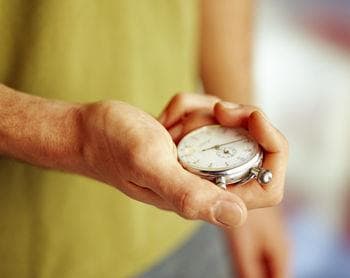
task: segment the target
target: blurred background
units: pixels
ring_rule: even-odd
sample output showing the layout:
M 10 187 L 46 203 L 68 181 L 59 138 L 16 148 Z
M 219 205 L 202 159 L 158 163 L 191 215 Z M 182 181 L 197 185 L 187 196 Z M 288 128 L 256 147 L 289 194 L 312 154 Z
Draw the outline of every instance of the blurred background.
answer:
M 307 1 L 289 0 L 276 1 L 265 0 L 257 2 L 255 41 L 255 88 L 257 96 L 257 104 L 262 107 L 277 126 L 290 141 L 290 160 L 286 188 L 285 209 L 289 224 L 290 235 L 293 241 L 293 277 L 350 277 L 350 0 L 311 0 Z

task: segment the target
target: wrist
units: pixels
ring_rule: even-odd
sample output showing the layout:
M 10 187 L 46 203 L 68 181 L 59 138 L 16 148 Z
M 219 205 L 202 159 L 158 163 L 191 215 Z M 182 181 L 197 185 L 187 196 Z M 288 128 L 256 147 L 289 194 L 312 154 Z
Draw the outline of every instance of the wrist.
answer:
M 79 105 L 50 100 L 18 92 L 2 85 L 0 88 L 0 155 L 20 160 L 38 166 L 68 171 L 74 170 L 75 165 L 79 165 L 80 155 L 80 144 L 77 121 Z
M 84 136 L 81 129 L 81 120 L 80 109 L 84 105 L 58 102 L 52 102 L 47 104 L 47 109 L 55 108 L 51 115 L 47 120 L 47 125 L 49 126 L 41 136 L 39 144 L 44 152 L 45 156 L 43 166 L 54 169 L 75 173 L 82 174 L 86 166 L 85 163 L 83 151 L 83 146 Z

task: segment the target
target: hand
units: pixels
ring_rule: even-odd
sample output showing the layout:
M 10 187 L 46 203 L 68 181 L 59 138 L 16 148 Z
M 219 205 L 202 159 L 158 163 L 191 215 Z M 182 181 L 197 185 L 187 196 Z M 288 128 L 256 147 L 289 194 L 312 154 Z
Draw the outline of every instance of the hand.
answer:
M 265 277 L 274 278 L 281 278 L 288 277 L 289 242 L 280 211 L 276 208 L 267 208 L 249 211 L 247 222 L 243 226 L 225 231 L 229 242 L 228 246 L 232 257 L 232 262 L 235 272 L 239 277 L 246 278 L 261 278 Z
M 82 174 L 90 176 L 113 186 L 133 199 L 167 210 L 171 210 L 188 219 L 199 219 L 223 226 L 236 226 L 244 222 L 246 217 L 246 207 L 240 198 L 234 194 L 222 190 L 214 186 L 208 181 L 202 179 L 184 170 L 178 162 L 176 148 L 169 134 L 163 126 L 149 115 L 127 104 L 120 102 L 102 102 L 83 106 L 79 110 L 79 114 L 83 156 L 87 166 L 82 170 Z
M 288 154 L 288 143 L 282 134 L 270 124 L 264 115 L 257 107 L 224 102 L 219 102 L 219 99 L 205 95 L 186 94 L 182 93 L 174 97 L 170 102 L 160 117 L 160 121 L 168 130 L 175 142 L 178 142 L 185 134 L 198 127 L 214 123 L 218 123 L 224 126 L 233 127 L 243 127 L 247 129 L 251 135 L 261 146 L 264 150 L 264 156 L 263 167 L 272 171 L 273 175 L 273 180 L 269 184 L 262 186 L 255 180 L 252 180 L 242 186 L 228 186 L 228 191 L 237 195 L 244 201 L 248 209 L 274 206 L 280 203 L 283 197 L 285 176 L 287 166 Z
M 171 100 L 158 119 L 170 133 L 175 143 L 176 143 L 186 134 L 192 130 L 202 126 L 217 123 L 217 122 L 214 116 L 213 109 L 216 103 L 217 103 L 221 100 L 215 96 L 184 93 L 177 93 Z
M 210 183 L 184 170 L 177 161 L 176 148 L 169 134 L 161 124 L 149 115 L 136 108 L 124 103 L 111 101 L 82 105 L 53 100 L 49 100 L 19 92 L 0 84 L 0 133 L 0 155 L 20 160 L 37 166 L 69 172 L 88 176 L 111 185 L 123 192 L 130 197 L 145 203 L 176 212 L 184 218 L 204 220 L 222 226 L 232 226 L 239 225 L 245 221 L 247 210 L 241 199 L 237 196 L 221 190 Z

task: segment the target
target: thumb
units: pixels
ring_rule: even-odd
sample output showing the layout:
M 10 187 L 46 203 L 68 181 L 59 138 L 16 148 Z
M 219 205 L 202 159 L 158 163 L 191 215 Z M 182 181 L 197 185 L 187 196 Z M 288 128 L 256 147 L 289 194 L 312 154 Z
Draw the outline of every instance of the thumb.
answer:
M 247 209 L 243 201 L 236 195 L 230 192 L 221 189 L 211 182 L 201 178 L 185 170 L 179 165 L 178 167 L 174 167 L 162 180 L 159 185 L 160 195 L 171 204 L 176 212 L 181 216 L 187 219 L 200 219 L 220 226 L 231 227 L 242 225 L 245 221 L 247 217 Z
M 248 128 L 248 120 L 251 113 L 259 109 L 256 107 L 248 105 L 241 105 L 233 103 L 227 102 L 225 102 L 221 101 L 223 102 L 218 102 L 214 107 L 214 113 L 216 118 L 221 125 L 231 127 L 241 127 Z

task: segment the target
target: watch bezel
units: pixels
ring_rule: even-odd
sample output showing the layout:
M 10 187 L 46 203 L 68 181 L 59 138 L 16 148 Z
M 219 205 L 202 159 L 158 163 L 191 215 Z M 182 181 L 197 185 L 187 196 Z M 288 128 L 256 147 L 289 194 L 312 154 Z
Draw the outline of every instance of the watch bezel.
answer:
M 180 161 L 181 165 L 186 169 L 192 173 L 209 180 L 214 181 L 219 177 L 224 177 L 227 184 L 233 184 L 242 183 L 249 180 L 253 177 L 251 174 L 250 170 L 255 167 L 260 167 L 262 163 L 263 157 L 263 152 L 259 146 L 259 152 L 250 160 L 246 163 L 238 167 L 231 168 L 226 170 L 216 171 L 200 170 L 192 167 L 183 162 Z
M 209 180 L 214 181 L 219 177 L 224 177 L 227 184 L 232 184 L 243 183 L 249 180 L 253 177 L 250 171 L 252 168 L 261 166 L 263 158 L 263 152 L 260 146 L 256 143 L 258 149 L 256 154 L 248 161 L 236 167 L 229 167 L 217 170 L 209 170 L 206 168 L 196 168 L 185 162 L 179 158 L 180 164 L 187 170 L 192 173 Z M 178 146 L 180 146 L 182 140 L 186 139 L 186 137 L 193 136 L 204 128 L 209 128 L 221 125 L 209 125 L 197 129 L 184 136 L 180 142 Z M 248 133 L 247 136 L 251 137 Z

